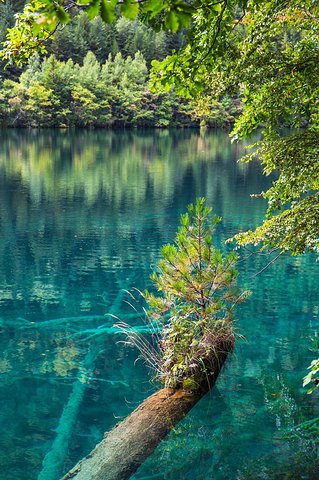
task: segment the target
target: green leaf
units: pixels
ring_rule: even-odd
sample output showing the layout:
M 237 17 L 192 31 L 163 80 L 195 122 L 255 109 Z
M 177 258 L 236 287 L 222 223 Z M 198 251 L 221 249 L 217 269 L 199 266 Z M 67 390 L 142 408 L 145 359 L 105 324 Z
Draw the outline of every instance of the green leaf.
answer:
M 139 5 L 137 2 L 130 0 L 124 0 L 124 2 L 121 6 L 121 12 L 124 17 L 130 20 L 135 20 L 137 16 L 139 9 Z
M 112 23 L 116 16 L 115 6 L 116 6 L 117 1 L 115 0 L 107 1 L 109 0 L 101 0 L 101 4 L 100 13 L 103 20 L 107 23 Z
M 221 3 L 216 4 L 212 5 L 212 9 L 217 12 L 220 13 L 222 9 L 222 7 Z
M 101 0 L 93 0 L 90 5 L 86 12 L 88 16 L 89 19 L 93 19 L 94 18 L 99 14 L 101 5 Z
M 177 32 L 177 31 L 179 27 L 179 19 L 175 11 L 171 10 L 170 10 L 166 16 L 165 23 L 166 28 L 167 28 L 173 32 L 173 33 Z
M 67 23 L 70 19 L 69 15 L 65 11 L 62 7 L 56 7 L 55 12 L 56 10 L 56 15 L 58 19 L 61 23 Z
M 151 18 L 154 18 L 166 8 L 167 8 L 167 3 L 166 1 L 156 0 L 148 0 L 144 7 L 145 12 L 146 11 L 149 11 L 151 14 Z
M 189 13 L 182 11 L 183 12 L 178 12 L 178 19 L 180 24 L 185 28 L 187 28 L 190 24 L 192 17 L 193 16 Z

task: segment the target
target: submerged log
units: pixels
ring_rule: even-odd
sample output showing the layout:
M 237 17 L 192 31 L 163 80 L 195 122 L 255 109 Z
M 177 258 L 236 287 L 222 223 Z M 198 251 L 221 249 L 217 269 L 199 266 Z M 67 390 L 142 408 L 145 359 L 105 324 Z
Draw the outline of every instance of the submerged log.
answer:
M 72 437 L 73 431 L 82 403 L 88 384 L 81 377 L 81 371 L 86 372 L 88 377 L 93 377 L 96 362 L 101 350 L 101 343 L 95 342 L 88 350 L 80 365 L 79 372 L 73 383 L 73 387 L 69 397 L 63 409 L 56 431 L 56 435 L 50 449 L 46 454 L 42 463 L 42 468 L 38 476 L 37 480 L 54 480 L 60 476 L 63 470 L 63 465 Z M 113 315 L 118 311 L 125 297 L 126 289 L 120 289 L 110 309 L 110 314 Z M 128 282 L 132 282 L 134 274 L 129 277 Z M 42 324 L 51 325 L 51 320 Z M 60 319 L 52 321 L 55 323 L 60 323 Z M 71 320 L 77 318 L 72 316 Z M 82 320 L 87 317 L 81 317 Z M 91 317 L 92 319 L 99 317 Z M 65 320 L 70 322 L 70 319 Z M 127 286 L 131 285 L 128 283 Z
M 227 338 L 217 342 L 214 346 L 214 357 L 205 363 L 207 378 L 196 391 L 188 391 L 181 389 L 176 390 L 164 388 L 149 397 L 124 420 L 118 424 L 109 432 L 105 434 L 104 438 L 87 457 L 83 459 L 63 477 L 63 480 L 126 480 L 130 478 L 170 431 L 213 386 L 226 359 L 229 352 L 233 350 L 234 339 L 232 335 Z

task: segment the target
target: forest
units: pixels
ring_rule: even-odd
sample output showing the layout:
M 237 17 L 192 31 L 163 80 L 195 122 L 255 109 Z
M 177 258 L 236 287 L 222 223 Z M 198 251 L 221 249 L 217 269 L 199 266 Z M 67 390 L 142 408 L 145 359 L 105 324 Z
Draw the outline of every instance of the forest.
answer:
M 199 109 L 194 101 L 176 95 L 174 91 L 157 94 L 150 90 L 149 83 L 149 73 L 152 60 L 162 60 L 172 51 L 180 48 L 185 40 L 182 33 L 172 34 L 163 31 L 157 32 L 137 21 L 132 22 L 122 17 L 111 25 L 105 24 L 99 16 L 91 22 L 85 12 L 76 12 L 71 22 L 55 34 L 53 40 L 48 45 L 48 51 L 45 56 L 35 53 L 29 60 L 27 65 L 20 68 L 8 67 L 2 62 L 0 72 L 0 124 L 5 127 L 185 127 L 193 127 L 203 125 L 214 127 L 228 127 L 233 123 L 240 110 L 240 101 L 226 95 L 219 100 L 212 101 L 206 110 Z M 19 5 L 10 1 L 0 6 L 0 42 L 5 40 L 7 26 L 12 24 L 15 10 Z

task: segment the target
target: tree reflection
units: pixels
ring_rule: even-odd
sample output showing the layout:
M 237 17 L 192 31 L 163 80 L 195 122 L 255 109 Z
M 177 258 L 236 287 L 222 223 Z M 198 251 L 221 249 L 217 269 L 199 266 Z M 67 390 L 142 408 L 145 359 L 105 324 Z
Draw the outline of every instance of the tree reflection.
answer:
M 204 196 L 224 220 L 217 240 L 224 249 L 224 240 L 240 230 L 255 226 L 267 208 L 262 200 L 249 198 L 249 194 L 265 190 L 271 180 L 260 176 L 260 168 L 257 164 L 244 165 L 236 163 L 245 146 L 231 145 L 226 132 L 169 131 L 71 131 L 7 130 L 0 133 L 0 338 L 2 353 L 0 360 L 3 429 L 1 435 L 3 471 L 14 470 L 13 478 L 34 479 L 41 468 L 42 459 L 50 447 L 64 404 L 68 400 L 74 379 L 80 376 L 88 387 L 74 433 L 75 440 L 65 464 L 65 470 L 91 449 L 101 433 L 116 422 L 115 417 L 125 416 L 152 388 L 143 365 L 134 363 L 137 353 L 122 347 L 115 335 L 88 338 L 80 333 L 96 329 L 109 321 L 104 316 L 114 305 L 119 291 L 126 288 L 149 288 L 150 267 L 157 262 L 161 246 L 174 238 L 180 215 L 196 197 Z M 247 343 L 238 344 L 235 359 L 219 381 L 220 395 L 208 406 L 208 398 L 185 421 L 159 452 L 162 457 L 152 457 L 145 473 L 167 479 L 185 476 L 192 469 L 194 480 L 205 478 L 234 478 L 241 453 L 254 451 L 254 462 L 264 452 L 271 451 L 278 424 L 289 427 L 317 415 L 311 399 L 299 391 L 310 357 L 308 337 L 318 318 L 317 293 L 314 280 L 315 268 L 312 257 L 293 259 L 283 256 L 260 276 L 253 276 L 270 261 L 266 255 L 252 255 L 244 249 L 241 264 L 241 285 L 254 291 L 250 300 L 239 308 L 238 330 L 246 336 Z M 141 319 L 124 300 L 117 305 L 115 313 L 133 325 L 141 324 Z M 90 375 L 81 370 L 81 363 L 90 349 L 96 347 L 100 351 Z M 179 461 L 189 450 L 188 434 L 192 440 L 189 461 Z M 250 466 L 241 464 L 241 475 L 248 477 Z

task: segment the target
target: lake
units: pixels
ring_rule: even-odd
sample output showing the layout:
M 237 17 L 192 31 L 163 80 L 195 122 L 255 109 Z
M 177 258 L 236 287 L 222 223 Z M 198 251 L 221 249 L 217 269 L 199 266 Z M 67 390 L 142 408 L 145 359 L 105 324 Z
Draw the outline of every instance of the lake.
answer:
M 208 203 L 223 219 L 216 232 L 216 245 L 226 252 L 225 240 L 237 232 L 254 227 L 262 218 L 266 209 L 265 200 L 249 197 L 267 188 L 272 180 L 262 176 L 259 163 L 243 164 L 238 162 L 246 146 L 231 144 L 226 132 L 171 131 L 2 130 L 0 146 L 0 340 L 1 344 L 0 373 L 1 428 L 0 433 L 0 480 L 56 480 L 94 447 L 106 431 L 128 415 L 140 402 L 157 388 L 135 349 L 123 343 L 124 337 L 107 329 L 119 319 L 131 325 L 142 325 L 145 320 L 139 291 L 151 287 L 149 276 L 159 258 L 161 245 L 173 241 L 181 213 L 199 196 L 205 196 Z M 134 476 L 135 480 L 181 480 L 314 479 L 319 477 L 317 441 L 295 428 L 301 423 L 319 416 L 318 394 L 306 395 L 301 382 L 315 353 L 310 350 L 318 328 L 318 265 L 312 255 L 293 258 L 285 254 L 272 263 L 273 255 L 261 254 L 251 247 L 241 250 L 239 285 L 252 291 L 250 299 L 238 308 L 236 327 L 239 336 L 234 354 L 221 374 L 215 387 L 172 432 Z

